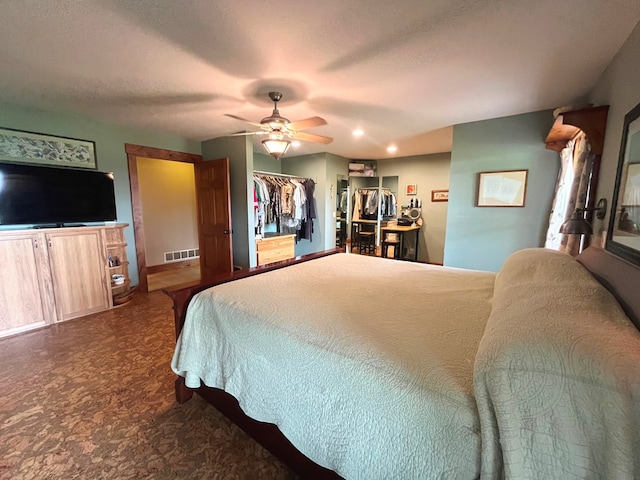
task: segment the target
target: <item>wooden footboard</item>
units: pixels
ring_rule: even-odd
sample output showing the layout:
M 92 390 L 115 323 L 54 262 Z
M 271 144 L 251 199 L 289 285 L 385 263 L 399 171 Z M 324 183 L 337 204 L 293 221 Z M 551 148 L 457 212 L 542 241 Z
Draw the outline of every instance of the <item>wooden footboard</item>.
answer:
M 311 254 L 296 257 L 292 259 L 273 263 L 267 265 L 221 274 L 212 278 L 201 282 L 184 284 L 170 289 L 163 289 L 163 292 L 173 299 L 173 304 L 176 338 L 177 339 L 183 327 L 186 315 L 187 307 L 192 297 L 196 294 L 208 288 L 240 279 L 249 277 L 283 268 L 292 265 L 309 261 L 338 253 L 345 253 L 341 247 Z
M 183 403 L 189 400 L 195 391 L 239 427 L 303 478 L 308 479 L 325 479 L 329 480 L 342 478 L 334 472 L 316 464 L 296 449 L 275 425 L 256 421 L 244 414 L 237 401 L 234 397 L 220 389 L 205 387 L 194 389 L 187 388 L 183 377 L 178 376 L 175 382 L 175 391 L 177 403 Z M 176 339 L 180 333 L 184 324 L 188 305 L 192 297 L 197 293 L 213 286 L 275 270 L 296 264 L 339 253 L 344 252 L 344 249 L 334 249 L 302 256 L 289 260 L 254 268 L 221 275 L 201 283 L 184 285 L 177 288 L 163 290 L 173 301 Z

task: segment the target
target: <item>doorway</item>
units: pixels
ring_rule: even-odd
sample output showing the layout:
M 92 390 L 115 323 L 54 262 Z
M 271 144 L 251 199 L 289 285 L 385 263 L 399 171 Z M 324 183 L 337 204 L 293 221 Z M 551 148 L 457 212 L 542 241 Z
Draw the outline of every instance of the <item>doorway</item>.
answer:
M 136 255 L 138 266 L 139 284 L 138 288 L 142 292 L 148 292 L 150 284 L 149 279 L 150 274 L 152 288 L 164 288 L 176 284 L 200 280 L 199 269 L 196 274 L 195 255 L 191 255 L 192 261 L 190 266 L 189 257 L 190 251 L 196 251 L 197 244 L 185 251 L 165 252 L 173 257 L 159 268 L 147 267 L 147 256 L 143 218 L 142 201 L 140 188 L 139 167 L 138 163 L 139 159 L 149 159 L 188 163 L 195 165 L 201 164 L 203 160 L 201 155 L 192 154 L 129 144 L 125 144 L 125 150 L 127 154 L 131 192 L 135 240 L 136 246 Z M 196 217 L 192 221 L 197 222 Z

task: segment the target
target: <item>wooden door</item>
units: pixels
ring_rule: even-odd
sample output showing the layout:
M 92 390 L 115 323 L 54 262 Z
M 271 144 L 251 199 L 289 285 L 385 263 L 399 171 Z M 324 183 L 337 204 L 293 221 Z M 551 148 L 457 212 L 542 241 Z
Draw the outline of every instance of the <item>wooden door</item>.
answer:
M 48 267 L 46 263 L 46 246 L 44 242 L 44 236 L 39 234 L 11 234 L 0 237 L 0 304 L 0 336 L 18 332 L 56 321 Z
M 231 213 L 230 195 L 229 158 L 223 158 L 195 164 L 195 176 L 198 218 L 198 224 L 201 276 L 202 280 L 208 279 L 218 274 L 231 272 L 233 268 Z
M 57 232 L 47 234 L 56 305 L 59 320 L 65 320 L 104 310 L 110 308 L 109 289 L 107 282 L 106 252 L 102 244 L 101 232 L 97 229 L 81 232 Z

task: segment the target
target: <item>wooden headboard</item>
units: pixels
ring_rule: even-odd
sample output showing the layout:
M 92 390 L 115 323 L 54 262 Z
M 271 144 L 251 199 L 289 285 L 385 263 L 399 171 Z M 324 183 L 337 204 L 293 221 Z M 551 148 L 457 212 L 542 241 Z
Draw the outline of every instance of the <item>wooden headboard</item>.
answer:
M 598 247 L 591 246 L 576 257 L 578 262 L 582 264 L 598 281 L 614 295 L 634 324 L 640 331 L 640 268 Z

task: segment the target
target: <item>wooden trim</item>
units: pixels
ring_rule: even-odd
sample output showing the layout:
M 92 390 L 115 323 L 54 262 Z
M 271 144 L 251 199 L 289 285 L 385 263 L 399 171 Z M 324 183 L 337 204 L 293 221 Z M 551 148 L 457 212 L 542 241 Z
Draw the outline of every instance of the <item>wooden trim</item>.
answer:
M 343 478 L 337 473 L 317 464 L 300 452 L 282 433 L 276 425 L 257 421 L 246 415 L 242 410 L 236 398 L 221 389 L 202 387 L 197 390 L 198 394 L 276 457 L 282 461 L 303 479 L 308 480 L 339 480 Z
M 152 274 L 167 271 L 177 270 L 201 264 L 199 258 L 192 258 L 189 259 L 178 261 L 157 265 L 147 267 L 147 274 Z
M 201 163 L 203 160 L 201 155 L 175 151 L 125 143 L 125 152 L 129 155 L 133 155 L 137 157 L 144 157 L 156 159 L 178 161 L 188 163 Z
M 591 147 L 591 151 L 596 155 L 601 156 L 603 152 L 604 137 L 605 135 L 609 106 L 604 106 L 594 107 L 564 112 L 557 117 L 552 127 L 545 140 L 546 148 L 559 152 L 564 149 L 568 141 L 572 139 L 583 130 Z
M 138 286 L 140 292 L 148 292 L 148 288 L 146 264 L 145 242 L 142 213 L 142 206 L 140 196 L 137 166 L 137 157 L 131 153 L 127 155 L 128 162 L 129 176 L 131 196 L 133 224 L 136 249 L 136 255 L 138 270 L 139 281 Z
M 141 202 L 137 166 L 137 158 L 141 157 L 172 161 L 176 161 L 195 164 L 201 163 L 203 160 L 201 155 L 187 153 L 125 143 L 125 151 L 127 155 L 131 197 L 133 222 L 139 281 L 138 288 L 140 292 L 148 292 L 148 288 L 145 243 L 142 206 Z

